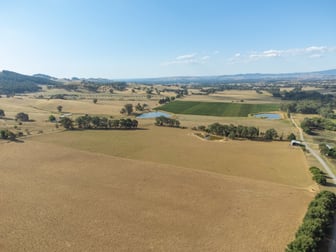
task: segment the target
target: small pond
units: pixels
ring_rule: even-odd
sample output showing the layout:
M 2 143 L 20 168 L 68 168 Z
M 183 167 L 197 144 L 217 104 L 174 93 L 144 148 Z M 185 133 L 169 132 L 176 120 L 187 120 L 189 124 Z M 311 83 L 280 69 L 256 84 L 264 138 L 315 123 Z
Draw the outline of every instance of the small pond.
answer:
M 144 113 L 136 117 L 137 118 L 143 119 L 146 118 L 154 118 L 162 116 L 166 117 L 170 117 L 170 115 L 166 113 L 162 112 L 155 111 L 157 112 L 152 112 Z
M 281 115 L 280 114 L 272 113 L 263 113 L 261 114 L 256 114 L 255 117 L 257 118 L 272 119 L 281 119 Z

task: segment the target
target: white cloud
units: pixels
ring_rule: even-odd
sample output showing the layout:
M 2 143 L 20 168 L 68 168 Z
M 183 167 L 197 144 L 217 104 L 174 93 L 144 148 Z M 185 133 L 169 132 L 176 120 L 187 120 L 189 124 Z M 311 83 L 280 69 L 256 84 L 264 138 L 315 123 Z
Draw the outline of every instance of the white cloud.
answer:
M 313 58 L 319 58 L 329 53 L 336 52 L 336 47 L 318 46 L 311 46 L 303 48 L 293 48 L 278 50 L 272 49 L 261 51 L 255 51 L 248 53 L 243 54 L 237 53 L 229 59 L 229 62 L 234 63 L 242 62 L 247 63 L 253 61 L 279 57 L 285 58 L 286 57 L 296 57 L 294 56 Z
M 180 61 L 187 60 L 191 60 L 195 58 L 196 54 L 197 53 L 192 53 L 194 54 L 189 54 L 178 56 L 174 59 L 178 60 L 182 60 Z
M 193 53 L 191 54 L 187 54 L 178 56 L 173 60 L 164 62 L 160 65 L 165 65 L 165 66 L 169 65 L 184 64 L 202 64 L 209 60 L 210 56 L 206 55 L 202 56 L 198 56 L 198 54 L 197 53 Z
M 323 56 L 320 54 L 313 54 L 308 57 L 310 58 L 320 58 Z

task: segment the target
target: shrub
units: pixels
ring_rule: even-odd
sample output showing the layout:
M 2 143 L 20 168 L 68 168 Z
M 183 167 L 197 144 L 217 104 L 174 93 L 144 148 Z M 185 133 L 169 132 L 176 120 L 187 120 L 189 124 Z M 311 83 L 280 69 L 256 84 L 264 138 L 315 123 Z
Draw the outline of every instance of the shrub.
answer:
M 49 118 L 50 123 L 51 122 L 55 122 L 56 121 L 56 117 L 54 115 L 50 115 Z

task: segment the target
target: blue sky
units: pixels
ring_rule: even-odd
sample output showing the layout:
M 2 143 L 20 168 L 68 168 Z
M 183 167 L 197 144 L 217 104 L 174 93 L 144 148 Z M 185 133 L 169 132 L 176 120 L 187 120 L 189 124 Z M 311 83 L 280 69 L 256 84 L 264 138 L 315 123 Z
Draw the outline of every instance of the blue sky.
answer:
M 58 77 L 90 77 L 123 78 L 198 75 L 215 75 L 245 73 L 265 73 L 298 72 L 321 70 L 336 68 L 336 0 L 285 0 L 281 1 L 203 0 L 91 0 L 56 0 L 6 1 L 0 0 L 0 68 L 27 74 L 43 73 Z

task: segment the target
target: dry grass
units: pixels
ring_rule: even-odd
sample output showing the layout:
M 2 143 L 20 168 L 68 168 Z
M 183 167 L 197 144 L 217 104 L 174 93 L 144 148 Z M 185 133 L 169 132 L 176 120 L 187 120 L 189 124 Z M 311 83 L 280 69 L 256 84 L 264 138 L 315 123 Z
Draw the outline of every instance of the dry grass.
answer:
M 57 105 L 62 105 L 65 111 L 77 114 L 95 114 L 119 116 L 120 108 L 127 102 L 115 100 L 98 100 L 98 105 L 89 100 L 68 101 L 64 100 L 39 100 L 24 96 L 24 98 L 0 98 L 0 108 L 5 110 L 6 116 L 14 117 L 17 112 L 27 112 L 35 122 L 25 123 L 19 127 L 53 133 L 24 139 L 25 143 L 7 143 L 0 140 L 0 200 L 0 251 L 224 251 L 282 251 L 293 236 L 313 195 L 306 190 L 312 183 L 305 158 L 300 149 L 290 148 L 287 143 L 276 142 L 266 143 L 247 141 L 202 141 L 189 130 L 153 127 L 153 119 L 140 120 L 140 126 L 149 130 L 125 131 L 80 131 L 55 133 L 55 127 L 46 121 L 51 112 L 55 113 Z M 283 133 L 293 129 L 286 119 L 273 121 L 251 118 L 231 118 L 178 115 L 183 125 L 192 126 L 216 122 L 259 126 L 261 130 L 272 127 Z M 9 120 L 0 120 L 0 127 L 12 127 L 18 123 Z M 151 100 L 150 106 L 154 106 L 156 102 Z
M 2 162 L 0 170 L 1 199 L 0 214 L 0 247 L 2 251 L 196 251 L 282 251 L 285 246 L 293 237 L 312 195 L 305 191 L 282 185 L 236 177 L 229 177 L 218 174 L 148 162 L 127 160 L 100 154 L 80 151 L 47 143 L 41 143 L 34 141 L 27 141 L 22 144 L 1 144 L 0 158 Z
M 67 132 L 38 137 L 34 139 L 43 142 L 51 142 L 63 146 L 69 146 L 78 149 L 121 157 L 167 164 L 186 167 L 195 169 L 206 170 L 229 175 L 240 176 L 305 187 L 311 184 L 311 179 L 307 167 L 304 155 L 300 149 L 291 148 L 287 142 L 265 142 L 243 141 L 230 141 L 222 142 L 202 141 L 193 135 L 191 131 L 187 130 L 150 126 L 149 130 L 127 131 L 83 131 Z

